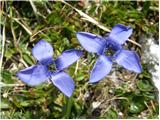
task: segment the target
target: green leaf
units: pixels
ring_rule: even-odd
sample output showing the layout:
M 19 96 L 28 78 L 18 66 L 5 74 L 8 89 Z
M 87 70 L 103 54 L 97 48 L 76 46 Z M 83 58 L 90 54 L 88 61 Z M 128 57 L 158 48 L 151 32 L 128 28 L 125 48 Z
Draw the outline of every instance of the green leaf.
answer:
M 12 73 L 11 73 L 8 71 L 2 71 L 1 76 L 2 74 L 2 81 L 7 84 L 13 84 L 14 82 L 12 79 Z
M 74 102 L 74 106 L 73 106 L 75 111 L 73 112 L 77 115 L 75 116 L 80 116 L 83 111 L 82 106 L 83 105 L 76 103 L 78 102 Z
M 143 96 L 139 93 L 140 94 L 135 94 L 130 101 L 130 105 L 129 110 L 130 113 L 140 113 L 143 109 L 144 111 L 145 106 L 146 107 L 144 103 L 145 99 L 144 96 Z
M 149 1 L 145 1 L 143 6 L 142 11 L 146 14 L 148 12 L 151 2 Z
M 153 87 L 150 82 L 149 84 L 149 81 L 145 80 L 141 80 L 137 82 L 137 87 L 142 91 L 152 91 L 153 89 Z
M 140 103 L 132 102 L 131 104 L 130 102 L 129 112 L 132 113 L 139 113 L 143 110 L 144 110 L 145 107 L 144 104 Z
M 123 93 L 124 93 L 122 89 L 118 88 L 119 89 L 115 89 L 115 94 L 118 96 L 123 95 Z
M 151 92 L 153 93 L 148 92 L 144 92 L 142 93 L 146 100 L 155 100 L 156 96 L 155 93 Z
M 23 58 L 29 65 L 33 65 L 34 64 L 32 60 L 31 56 L 27 55 L 29 54 L 25 54 L 24 53 Z
M 63 20 L 62 19 L 59 13 L 55 12 L 53 12 L 49 14 L 46 19 L 47 19 L 48 24 L 53 24 L 58 25 L 56 24 L 61 24 Z
M 116 110 L 112 108 L 111 108 L 104 114 L 105 115 L 101 117 L 104 119 L 107 119 L 105 118 L 110 119 L 117 119 L 118 118 L 118 114 Z
M 0 109 L 8 109 L 9 108 L 9 104 L 6 102 L 2 100 L 0 105 Z
M 4 56 L 9 59 L 13 56 L 14 53 L 16 53 L 16 49 L 14 48 L 9 48 L 5 50 Z
M 85 76 L 83 75 L 79 76 L 75 79 L 78 81 L 80 81 L 84 80 Z
M 34 104 L 34 100 L 27 100 L 29 101 L 24 101 L 20 102 L 20 105 L 24 107 L 30 106 Z

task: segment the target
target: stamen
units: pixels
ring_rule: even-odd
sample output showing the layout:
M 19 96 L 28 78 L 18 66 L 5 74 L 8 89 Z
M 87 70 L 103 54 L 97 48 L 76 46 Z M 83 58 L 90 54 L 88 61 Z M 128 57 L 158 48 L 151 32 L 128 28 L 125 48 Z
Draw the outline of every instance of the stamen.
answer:
M 113 56 L 114 52 L 116 52 L 112 49 L 112 45 L 110 43 L 105 50 L 105 54 L 108 56 Z

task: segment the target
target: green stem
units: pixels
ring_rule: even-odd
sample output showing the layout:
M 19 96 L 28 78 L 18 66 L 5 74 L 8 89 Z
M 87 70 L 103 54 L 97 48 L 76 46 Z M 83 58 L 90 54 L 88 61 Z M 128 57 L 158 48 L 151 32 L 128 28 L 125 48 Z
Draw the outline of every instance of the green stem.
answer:
M 66 102 L 67 100 L 66 105 L 65 113 L 64 117 L 65 119 L 69 119 L 71 113 L 71 109 L 73 104 L 73 98 L 71 96 L 70 98 L 66 97 Z

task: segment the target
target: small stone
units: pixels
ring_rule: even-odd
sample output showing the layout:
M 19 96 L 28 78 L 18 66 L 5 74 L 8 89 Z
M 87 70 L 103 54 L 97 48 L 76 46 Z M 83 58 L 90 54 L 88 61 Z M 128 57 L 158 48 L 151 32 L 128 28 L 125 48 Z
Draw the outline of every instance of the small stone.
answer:
M 7 92 L 6 94 L 5 92 L 3 95 L 4 98 L 7 98 L 8 96 Z
M 93 102 L 92 104 L 92 108 L 95 109 L 99 107 L 101 103 L 102 102 Z
M 123 116 L 123 113 L 121 112 L 118 113 L 119 116 Z
M 109 90 L 109 93 L 113 93 L 113 90 Z

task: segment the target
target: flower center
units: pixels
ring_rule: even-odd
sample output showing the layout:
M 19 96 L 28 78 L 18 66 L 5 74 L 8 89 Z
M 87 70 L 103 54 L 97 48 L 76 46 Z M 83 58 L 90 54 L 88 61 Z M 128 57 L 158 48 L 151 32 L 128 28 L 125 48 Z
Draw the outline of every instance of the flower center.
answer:
M 48 67 L 49 71 L 54 72 L 57 70 L 56 67 L 55 63 L 48 65 Z
M 108 56 L 112 56 L 113 55 L 115 51 L 112 49 L 112 45 L 110 43 L 105 50 L 105 54 Z

